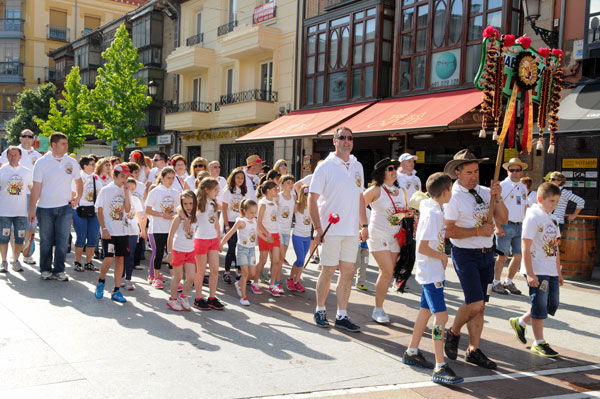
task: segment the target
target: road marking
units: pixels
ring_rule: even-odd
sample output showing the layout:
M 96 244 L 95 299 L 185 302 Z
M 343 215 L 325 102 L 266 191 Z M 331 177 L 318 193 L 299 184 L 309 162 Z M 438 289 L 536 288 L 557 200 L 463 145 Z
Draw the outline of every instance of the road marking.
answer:
M 342 396 L 373 392 L 432 387 L 441 386 L 428 380 L 421 382 L 394 384 L 365 387 L 343 389 L 320 391 L 315 392 L 256 397 L 262 399 L 305 399 L 335 396 Z M 516 379 L 579 372 L 594 370 L 600 370 L 600 363 L 582 366 L 543 370 L 528 372 L 516 372 L 504 374 L 498 374 L 485 376 L 467 377 L 462 384 L 509 379 Z M 590 391 L 590 392 L 553 396 L 535 399 L 572 399 L 595 398 L 600 398 L 600 391 Z

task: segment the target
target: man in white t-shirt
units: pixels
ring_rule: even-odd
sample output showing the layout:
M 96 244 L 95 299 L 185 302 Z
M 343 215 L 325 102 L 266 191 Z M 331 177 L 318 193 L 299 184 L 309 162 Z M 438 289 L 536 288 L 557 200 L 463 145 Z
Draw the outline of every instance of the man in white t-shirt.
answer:
M 208 164 L 211 177 L 219 181 L 219 196 L 217 197 L 217 201 L 220 209 L 221 202 L 221 198 L 223 191 L 227 185 L 227 181 L 224 177 L 220 175 L 221 169 L 219 161 L 213 160 Z
M 252 155 L 246 158 L 247 166 L 244 171 L 246 178 L 246 184 L 248 192 L 248 197 L 256 201 L 256 191 L 259 180 L 258 174 L 262 168 L 262 159 L 257 155 Z
M 469 151 L 465 149 L 458 152 L 451 161 L 446 164 L 444 172 L 458 180 L 453 184 L 452 199 L 443 207 L 446 226 L 446 236 L 453 243 L 452 254 L 453 265 L 460 281 L 465 297 L 465 304 L 459 308 L 452 327 L 447 330 L 445 346 L 446 355 L 451 359 L 456 360 L 461 328 L 467 323 L 469 334 L 469 346 L 465 357 L 466 361 L 490 369 L 496 369 L 496 363 L 487 358 L 479 348 L 481 335 L 483 329 L 485 304 L 488 300 L 491 293 L 494 268 L 493 239 L 494 226 L 488 215 L 492 196 L 501 196 L 501 185 L 494 181 L 491 189 L 479 185 L 479 164 L 487 159 L 478 159 Z M 495 199 L 493 218 L 498 226 L 506 223 L 508 219 L 508 212 L 501 199 Z
M 146 186 L 148 187 L 156 182 L 156 180 L 162 169 L 167 165 L 168 157 L 166 153 L 161 151 L 156 153 L 153 157 L 153 167 L 150 171 L 147 178 L 146 182 Z
M 410 199 L 415 192 L 422 190 L 422 184 L 420 178 L 416 175 L 415 166 L 415 162 L 418 158 L 417 156 L 408 153 L 404 153 L 399 157 L 400 166 L 397 171 L 397 178 L 399 185 L 406 190 L 408 199 Z
M 19 259 L 26 235 L 27 211 L 27 191 L 32 187 L 32 171 L 20 165 L 19 162 L 21 158 L 21 149 L 15 146 L 11 146 L 6 150 L 8 163 L 0 168 L 0 253 L 2 258 L 2 262 L 0 266 L 0 272 L 6 272 L 8 268 L 7 258 L 8 246 L 11 236 L 11 228 L 14 233 L 14 239 L 12 267 L 14 271 L 23 271 Z
M 493 292 L 504 295 L 510 294 L 519 295 L 522 293 L 517 288 L 512 280 L 519 269 L 521 262 L 521 245 L 522 225 L 528 205 L 527 194 L 527 187 L 520 181 L 523 171 L 529 166 L 518 158 L 512 158 L 510 161 L 503 164 L 503 168 L 508 171 L 508 177 L 500 183 L 502 190 L 502 196 L 504 203 L 508 210 L 508 223 L 496 228 L 496 248 L 500 253 L 495 264 L 495 268 L 493 286 Z M 510 254 L 512 259 L 508 267 L 507 276 L 503 284 L 501 282 L 501 274 Z
M 336 129 L 333 139 L 335 150 L 315 170 L 310 187 L 309 202 L 309 211 L 315 230 L 315 241 L 322 244 L 320 261 L 322 266 L 316 289 L 317 304 L 314 318 L 318 327 L 330 327 L 326 315 L 325 303 L 336 268 L 340 270 L 336 293 L 338 309 L 334 327 L 353 332 L 360 332 L 360 327 L 352 322 L 347 313 L 347 309 L 355 267 L 358 248 L 357 243 L 359 239 L 363 241 L 368 240 L 368 226 L 362 193 L 364 189 L 364 176 L 362 164 L 351 154 L 353 147 L 353 135 L 349 128 L 343 126 Z M 331 213 L 338 213 L 340 222 L 331 225 L 325 238 L 323 236 Z
M 72 209 L 77 207 L 82 196 L 83 186 L 80 174 L 80 167 L 76 160 L 68 156 L 68 139 L 63 133 L 57 132 L 50 136 L 51 153 L 47 154 L 36 162 L 33 171 L 33 184 L 29 207 L 29 219 L 32 223 L 36 216 L 39 223 L 40 245 L 40 264 L 41 278 L 45 280 L 56 279 L 62 281 L 69 281 L 65 271 L 65 261 L 72 220 Z M 74 199 L 71 198 L 71 184 L 74 179 L 76 186 L 76 194 Z M 52 246 L 55 246 L 54 257 L 52 255 Z

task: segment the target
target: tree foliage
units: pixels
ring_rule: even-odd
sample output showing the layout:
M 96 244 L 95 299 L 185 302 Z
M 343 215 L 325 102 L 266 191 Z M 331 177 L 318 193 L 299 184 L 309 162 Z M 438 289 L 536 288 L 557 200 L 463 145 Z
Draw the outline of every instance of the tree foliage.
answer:
M 145 118 L 144 111 L 151 102 L 151 98 L 147 96 L 147 86 L 140 77 L 136 79 L 135 75 L 143 66 L 139 61 L 137 50 L 134 46 L 123 23 L 117 30 L 111 46 L 101 54 L 106 61 L 103 67 L 99 68 L 96 80 L 96 87 L 91 91 L 92 106 L 98 121 L 102 128 L 98 130 L 97 136 L 104 139 L 108 142 L 116 141 L 121 151 L 136 138 L 144 136 L 146 132 L 138 123 Z
M 16 103 L 14 105 L 14 109 L 16 113 L 15 117 L 6 122 L 7 140 L 10 145 L 18 145 L 21 131 L 25 129 L 31 129 L 37 136 L 42 132 L 35 121 L 35 118 L 47 119 L 50 109 L 50 102 L 56 98 L 56 86 L 51 83 L 41 85 L 35 93 L 32 89 L 26 89 L 18 94 Z
M 48 136 L 57 131 L 64 133 L 68 138 L 69 152 L 75 152 L 85 144 L 86 136 L 95 134 L 97 130 L 93 122 L 93 115 L 90 109 L 90 94 L 88 88 L 84 85 L 82 85 L 78 66 L 74 66 L 66 77 L 65 88 L 62 92 L 63 98 L 57 101 L 53 99 L 50 100 L 50 110 L 47 120 L 35 116 L 35 121 L 40 129 L 43 136 Z

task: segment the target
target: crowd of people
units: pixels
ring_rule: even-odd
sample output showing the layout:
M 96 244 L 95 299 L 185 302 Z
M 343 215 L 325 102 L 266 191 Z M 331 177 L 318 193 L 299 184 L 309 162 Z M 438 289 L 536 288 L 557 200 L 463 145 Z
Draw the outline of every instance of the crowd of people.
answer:
M 225 309 L 217 294 L 218 283 L 234 284 L 242 306 L 250 306 L 249 294 L 262 295 L 264 287 L 274 298 L 291 291 L 305 292 L 301 276 L 309 254 L 318 253 L 312 260 L 320 264 L 314 318 L 317 327 L 330 327 L 325 305 L 335 271 L 339 270 L 336 292 L 337 306 L 334 327 L 357 333 L 361 328 L 347 314 L 353 279 L 358 289 L 367 291 L 365 271 L 371 254 L 379 267 L 372 318 L 376 323 L 389 323 L 390 317 L 384 310 L 385 299 L 394 276 L 398 290 L 403 290 L 414 265 L 416 281 L 422 286 L 421 302 L 411 341 L 402 359 L 406 364 L 433 369 L 433 381 L 447 384 L 461 382 L 443 358 L 457 359 L 462 326 L 468 326 L 469 344 L 464 360 L 492 370 L 497 366 L 480 349 L 486 303 L 492 293 L 520 295 L 513 279 L 519 270 L 526 275 L 532 310 L 509 321 L 519 341 L 526 343 L 526 324 L 532 324 L 535 341 L 530 350 L 542 356 L 553 357 L 558 355 L 543 338 L 543 320 L 558 308 L 558 288 L 562 283 L 558 243 L 568 201 L 575 201 L 578 210 L 567 218 L 571 221 L 584 206 L 583 200 L 564 188 L 565 176 L 558 172 L 551 173 L 550 180 L 531 192 L 532 180 L 521 176 L 527 165 L 516 157 L 503 165 L 509 177 L 488 187 L 479 186 L 479 164 L 488 159 L 479 159 L 466 149 L 458 152 L 442 171 L 429 176 L 424 187 L 415 172 L 415 155 L 404 154 L 397 160 L 386 158 L 377 163 L 367 185 L 361 163 L 353 154 L 353 137 L 351 129 L 340 126 L 333 135 L 334 152 L 318 163 L 314 173 L 296 182 L 285 160 L 278 160 L 271 169 L 256 155 L 248 156 L 245 166 L 222 172 L 219 162 L 197 157 L 189 165 L 186 157 L 158 152 L 150 159 L 141 150 L 134 150 L 126 163 L 118 157 L 69 156 L 67 136 L 58 132 L 49 136 L 50 149 L 44 156 L 33 149 L 34 134 L 29 130 L 22 131 L 19 146 L 10 146 L 0 157 L 0 238 L 1 272 L 8 272 L 8 244 L 12 245 L 12 270 L 21 272 L 20 255 L 25 253 L 24 262 L 35 265 L 31 256 L 35 229 L 39 226 L 39 264 L 42 280 L 68 281 L 64 263 L 71 244 L 71 227 L 75 232 L 73 271 L 100 271 L 94 294 L 100 300 L 105 294 L 109 270 L 114 263 L 114 283 L 108 288 L 112 300 L 122 303 L 127 301 L 121 290 L 135 290 L 131 275 L 140 269 L 147 244 L 151 250 L 146 282 L 159 291 L 170 278 L 166 305 L 174 311 Z M 450 239 L 452 262 L 464 292 L 465 302 L 458 310 L 450 328 L 445 328 L 448 318 L 445 301 L 446 239 Z M 418 346 L 431 316 L 435 363 L 426 360 Z M 289 245 L 296 254 L 291 266 L 286 260 Z M 510 255 L 511 259 L 504 283 L 500 278 Z M 224 271 L 220 274 L 220 252 L 225 252 Z M 103 260 L 99 269 L 93 263 L 95 255 Z M 282 265 L 290 266 L 288 275 Z

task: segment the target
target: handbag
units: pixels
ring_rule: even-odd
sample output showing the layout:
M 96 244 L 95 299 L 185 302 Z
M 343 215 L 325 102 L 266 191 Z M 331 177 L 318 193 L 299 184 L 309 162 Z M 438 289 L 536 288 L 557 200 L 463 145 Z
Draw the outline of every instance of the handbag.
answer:
M 400 231 L 394 236 L 398 241 L 400 247 L 404 247 L 407 245 L 406 240 L 406 229 L 403 227 L 401 227 Z M 409 209 L 403 210 L 398 210 L 389 192 L 385 186 L 383 188 L 392 203 L 394 210 L 396 215 L 402 213 L 409 213 Z M 401 186 L 400 188 L 403 192 L 406 206 L 408 207 L 408 201 L 406 191 Z M 403 216 L 402 220 L 405 218 Z
M 76 208 L 77 216 L 81 218 L 90 218 L 95 216 L 95 205 L 88 205 L 90 206 L 79 206 Z M 96 198 L 96 185 L 95 180 L 96 180 L 94 176 L 92 176 L 93 184 L 93 203 L 95 204 Z

